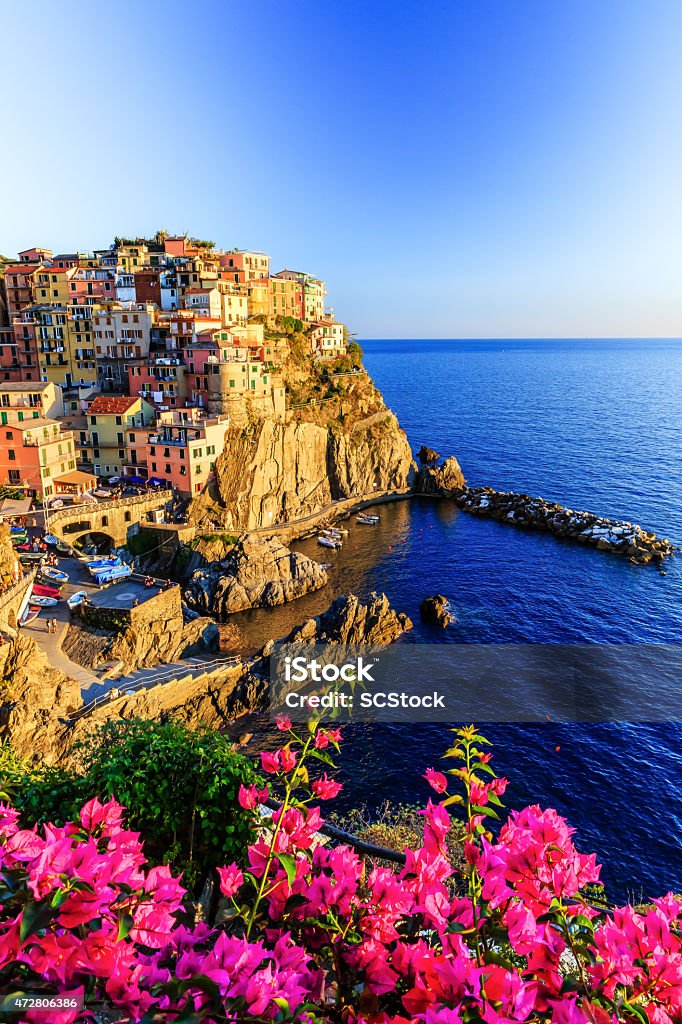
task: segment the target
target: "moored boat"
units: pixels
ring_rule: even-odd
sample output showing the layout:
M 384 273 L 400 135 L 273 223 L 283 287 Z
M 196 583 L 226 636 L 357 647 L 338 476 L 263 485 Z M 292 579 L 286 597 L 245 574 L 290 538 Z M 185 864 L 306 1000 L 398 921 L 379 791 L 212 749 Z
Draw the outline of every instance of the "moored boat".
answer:
M 380 520 L 380 516 L 377 514 L 370 514 L 360 513 L 356 518 L 356 523 L 363 525 L 374 525 L 378 524 Z
M 56 546 L 58 539 L 56 536 L 50 533 L 44 533 L 43 539 L 46 544 L 50 546 Z
M 83 590 L 76 592 L 68 598 L 67 602 L 67 606 L 72 609 L 76 607 L 82 603 L 87 597 L 87 591 Z
M 70 556 L 73 554 L 73 550 L 71 546 L 59 538 L 55 546 L 58 553 L 65 556 Z
M 29 604 L 25 609 L 19 621 L 19 626 L 23 626 L 31 622 L 40 614 L 41 608 L 39 605 Z
M 42 579 L 49 583 L 53 583 L 60 586 L 69 582 L 69 577 L 66 572 L 50 566 L 41 567 L 40 574 Z
M 34 584 L 32 590 L 32 596 L 34 595 L 59 599 L 61 591 L 59 586 L 55 586 L 43 584 Z
M 115 581 L 132 575 L 132 569 L 129 565 L 123 564 L 118 565 L 92 572 L 93 577 L 98 586 L 102 586 Z
M 35 592 L 31 596 L 31 601 L 36 605 L 43 607 L 52 607 L 58 605 L 58 598 L 36 595 Z
M 330 537 L 320 534 L 317 539 L 318 543 L 319 544 L 328 548 L 337 549 L 342 546 L 340 540 L 336 540 Z

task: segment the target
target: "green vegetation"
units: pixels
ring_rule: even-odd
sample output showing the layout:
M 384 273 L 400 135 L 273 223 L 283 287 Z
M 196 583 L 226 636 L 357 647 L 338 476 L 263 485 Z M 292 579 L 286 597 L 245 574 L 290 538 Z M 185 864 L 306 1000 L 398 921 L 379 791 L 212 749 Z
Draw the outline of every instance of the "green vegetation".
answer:
M 234 860 L 241 861 L 252 835 L 251 817 L 238 803 L 239 787 L 259 781 L 250 762 L 221 735 L 208 729 L 192 730 L 179 722 L 116 721 L 104 723 L 87 739 L 75 745 L 73 767 L 31 767 L 18 759 L 8 747 L 0 747 L 0 787 L 13 793 L 15 806 L 21 811 L 26 827 L 49 821 L 60 824 L 77 817 L 81 805 L 96 795 L 102 800 L 112 796 L 127 808 L 128 827 L 145 835 L 145 853 L 152 864 L 168 863 L 177 871 L 183 871 L 187 887 L 200 887 L 209 869 Z

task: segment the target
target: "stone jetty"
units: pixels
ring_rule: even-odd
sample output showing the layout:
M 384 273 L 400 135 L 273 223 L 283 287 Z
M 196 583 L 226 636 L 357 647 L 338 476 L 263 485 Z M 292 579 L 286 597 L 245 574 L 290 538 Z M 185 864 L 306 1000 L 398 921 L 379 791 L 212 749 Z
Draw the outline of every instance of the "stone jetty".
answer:
M 500 492 L 488 487 L 469 487 L 465 486 L 452 495 L 458 506 L 469 513 L 490 518 L 519 527 L 550 532 L 556 536 L 628 557 L 633 563 L 644 564 L 663 561 L 667 557 L 672 557 L 678 548 L 668 539 L 662 539 L 633 523 L 605 518 L 589 512 L 572 510 L 540 498 L 513 492 Z

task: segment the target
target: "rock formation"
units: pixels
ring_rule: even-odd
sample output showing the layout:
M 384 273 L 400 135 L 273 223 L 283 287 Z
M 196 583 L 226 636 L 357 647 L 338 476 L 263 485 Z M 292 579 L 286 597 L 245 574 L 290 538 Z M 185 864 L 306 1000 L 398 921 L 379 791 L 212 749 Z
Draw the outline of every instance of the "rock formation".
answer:
M 432 463 L 436 462 L 441 458 L 438 452 L 428 446 L 422 445 L 418 453 L 418 459 L 420 463 Z
M 267 417 L 255 418 L 246 426 L 232 425 L 227 432 L 224 453 L 216 459 L 214 483 L 191 503 L 190 519 L 196 523 L 220 522 L 228 531 L 240 533 L 244 530 L 294 520 L 322 510 L 335 500 L 382 490 L 405 490 L 413 481 L 414 465 L 409 444 L 394 415 L 385 406 L 380 394 L 366 375 L 361 374 L 337 397 L 300 408 L 290 407 L 285 421 Z
M 365 605 L 356 595 L 341 596 L 335 599 L 326 611 L 295 628 L 282 642 L 287 643 L 324 643 L 348 645 L 384 645 L 392 642 L 405 632 L 410 630 L 413 624 L 406 614 L 397 612 L 391 607 L 386 595 L 373 592 Z
M 458 461 L 454 456 L 450 456 L 438 467 L 423 465 L 419 469 L 415 486 L 415 491 L 420 494 L 451 496 L 466 486 L 465 479 Z
M 50 665 L 45 655 L 32 638 L 20 635 L 0 647 L 0 743 L 9 742 L 17 756 L 29 758 L 36 763 L 54 764 L 67 750 L 71 740 L 71 731 L 66 716 L 81 705 L 80 687 L 76 681 Z
M 434 595 L 423 600 L 420 605 L 420 613 L 425 622 L 429 622 L 442 628 L 446 628 L 451 622 L 455 621 L 455 616 L 449 611 L 449 603 L 447 599 L 444 595 Z
M 206 569 L 196 571 L 190 580 L 186 595 L 187 604 L 198 611 L 223 616 L 249 609 L 274 607 L 296 599 L 325 585 L 328 575 L 318 562 L 300 553 L 292 553 L 277 539 L 252 535 L 243 537 L 221 563 L 214 563 Z
M 629 557 L 631 561 L 640 564 L 659 562 L 674 555 L 677 548 L 669 539 L 658 539 L 655 533 L 644 531 L 639 525 L 598 516 L 592 513 L 565 508 L 557 503 L 515 492 L 498 492 L 489 487 L 465 487 L 456 496 L 456 503 L 468 512 L 517 526 L 550 532 L 556 536 Z

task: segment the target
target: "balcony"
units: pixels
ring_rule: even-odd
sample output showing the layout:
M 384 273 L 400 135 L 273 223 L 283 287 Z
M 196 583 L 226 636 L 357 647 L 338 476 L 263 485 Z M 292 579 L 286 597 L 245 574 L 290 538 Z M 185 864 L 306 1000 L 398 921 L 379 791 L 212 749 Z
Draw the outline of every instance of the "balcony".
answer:
M 72 431 L 61 431 L 51 434 L 47 437 L 24 436 L 23 441 L 23 446 L 38 447 L 57 442 L 73 440 L 74 436 Z

